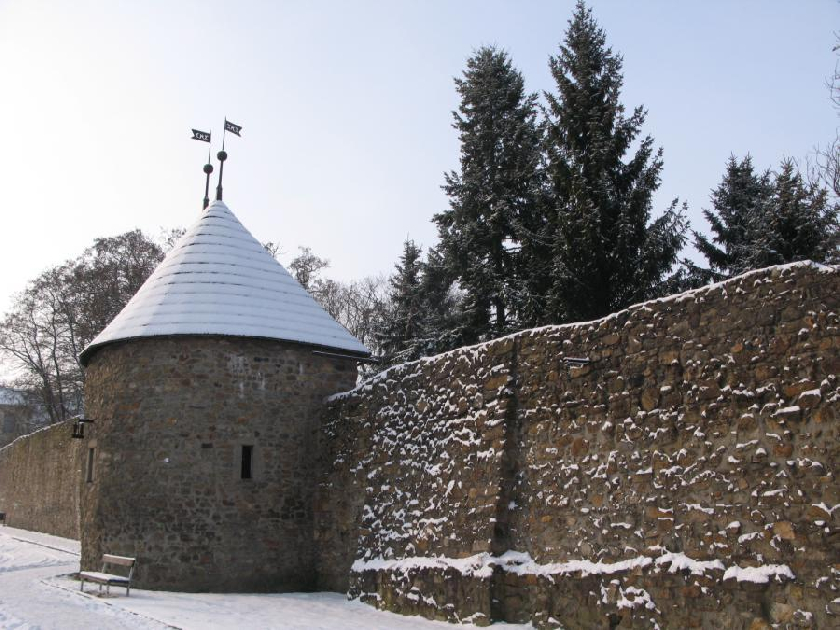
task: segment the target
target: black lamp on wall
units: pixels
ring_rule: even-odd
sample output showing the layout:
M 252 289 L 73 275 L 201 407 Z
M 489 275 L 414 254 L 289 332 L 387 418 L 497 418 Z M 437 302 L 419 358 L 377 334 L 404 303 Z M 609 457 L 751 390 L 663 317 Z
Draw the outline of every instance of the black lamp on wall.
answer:
M 84 428 L 85 424 L 93 424 L 93 420 L 87 419 L 82 416 L 73 417 L 72 433 L 71 437 L 75 439 L 84 439 Z

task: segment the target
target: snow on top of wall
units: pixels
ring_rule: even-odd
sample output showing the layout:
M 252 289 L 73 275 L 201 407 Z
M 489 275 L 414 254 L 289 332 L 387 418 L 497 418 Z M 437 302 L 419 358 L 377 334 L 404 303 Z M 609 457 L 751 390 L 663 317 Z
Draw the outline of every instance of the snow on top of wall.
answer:
M 753 567 L 742 567 L 735 565 L 728 568 L 725 572 L 723 578 L 724 580 L 735 579 L 739 582 L 751 582 L 761 584 L 767 584 L 772 577 L 781 582 L 783 578 L 794 579 L 795 577 L 788 565 L 774 564 Z
M 206 209 L 196 223 L 187 231 L 125 307 L 81 354 L 84 363 L 94 349 L 108 343 L 135 338 L 180 335 L 220 335 L 265 338 L 303 343 L 366 355 L 370 354 L 364 345 L 333 319 L 248 231 L 222 201 L 217 200 Z
M 35 435 L 40 433 L 58 428 L 65 426 L 65 421 L 59 421 L 42 427 L 41 427 L 29 433 L 18 436 L 11 442 L 4 446 L 0 447 L 0 451 L 10 449 L 19 442 L 22 442 Z
M 464 575 L 485 578 L 491 577 L 495 566 L 502 567 L 505 572 L 523 575 L 553 575 L 578 574 L 582 577 L 590 575 L 611 575 L 653 565 L 656 569 L 669 564 L 668 573 L 674 573 L 686 570 L 695 575 L 708 575 L 712 571 L 723 571 L 722 580 L 734 578 L 738 581 L 749 581 L 757 583 L 767 583 L 772 577 L 782 582 L 782 578 L 796 579 L 788 565 L 771 564 L 754 567 L 742 567 L 735 565 L 728 568 L 719 560 L 703 561 L 691 559 L 683 553 L 675 553 L 664 550 L 663 554 L 655 559 L 644 555 L 613 562 L 581 560 L 573 560 L 542 564 L 533 560 L 529 553 L 510 550 L 498 557 L 484 552 L 466 558 L 430 557 L 414 557 L 398 559 L 357 559 L 350 568 L 353 573 L 361 573 L 369 570 L 402 573 L 425 568 L 452 569 Z
M 357 559 L 351 567 L 351 571 L 358 573 L 370 570 L 404 573 L 411 570 L 428 568 L 443 569 L 453 569 L 462 574 L 482 578 L 491 578 L 495 566 L 503 567 L 506 572 L 524 575 L 556 575 L 574 573 L 579 573 L 583 576 L 592 575 L 608 575 L 650 565 L 654 560 L 645 556 L 614 562 L 594 562 L 586 560 L 574 560 L 558 563 L 541 564 L 534 561 L 527 552 L 506 551 L 502 556 L 494 556 L 485 552 L 464 558 L 430 557 L 417 557 L 387 560 L 379 558 L 367 560 Z
M 470 346 L 466 346 L 431 356 L 422 358 L 412 362 L 394 365 L 364 381 L 351 390 L 334 394 L 325 399 L 328 403 L 337 401 L 370 387 L 379 382 L 386 381 L 395 373 L 407 365 L 434 362 L 444 357 L 464 353 L 477 353 L 488 345 L 525 335 L 537 334 L 568 329 L 597 327 L 632 311 L 648 309 L 653 306 L 671 303 L 679 303 L 691 300 L 702 301 L 705 295 L 721 289 L 725 292 L 727 288 L 753 276 L 765 276 L 801 267 L 808 267 L 824 274 L 840 273 L 840 268 L 821 264 L 808 260 L 763 268 L 749 271 L 735 277 L 684 292 L 654 299 L 636 304 L 596 320 L 544 326 L 532 328 Z
M 681 552 L 675 553 L 666 551 L 664 554 L 656 559 L 656 565 L 669 565 L 668 573 L 675 573 L 686 570 L 693 574 L 700 575 L 706 574 L 709 570 L 717 570 L 724 571 L 725 567 L 720 560 L 704 560 L 706 561 L 692 559 Z

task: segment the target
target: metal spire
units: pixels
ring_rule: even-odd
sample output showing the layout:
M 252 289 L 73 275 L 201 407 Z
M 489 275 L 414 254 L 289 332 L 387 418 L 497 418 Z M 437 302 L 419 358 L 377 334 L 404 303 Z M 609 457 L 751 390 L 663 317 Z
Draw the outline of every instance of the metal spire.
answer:
M 230 132 L 240 137 L 242 126 L 229 122 L 225 117 L 223 132 L 223 137 L 222 150 L 218 152 L 217 157 L 220 163 L 218 184 L 216 188 L 216 200 L 222 201 L 223 197 L 223 175 L 224 163 L 228 156 L 224 149 L 225 145 L 225 133 Z M 209 178 L 214 169 L 210 161 L 210 150 L 208 150 L 208 163 L 202 168 L 206 175 L 205 194 L 203 201 L 203 210 L 209 206 Z M 195 129 L 192 129 L 193 137 L 192 139 L 210 143 L 212 134 Z
M 210 163 L 210 150 L 208 147 L 208 163 L 203 168 L 204 172 L 207 176 L 205 188 L 205 194 L 203 202 L 203 209 L 207 208 L 209 204 L 209 177 L 213 170 L 213 166 Z M 192 131 L 193 135 L 191 139 L 209 143 L 211 143 L 211 132 L 205 132 L 193 128 Z
M 206 209 L 209 205 L 209 182 L 210 174 L 214 171 L 212 164 L 210 163 L 211 157 L 210 150 L 208 150 L 208 162 L 203 166 L 203 171 L 206 175 L 205 193 L 203 201 L 203 209 Z
M 224 163 L 228 156 L 224 150 L 218 151 L 217 157 L 220 162 L 220 166 L 218 184 L 216 190 L 216 200 L 223 200 L 223 188 L 222 184 Z

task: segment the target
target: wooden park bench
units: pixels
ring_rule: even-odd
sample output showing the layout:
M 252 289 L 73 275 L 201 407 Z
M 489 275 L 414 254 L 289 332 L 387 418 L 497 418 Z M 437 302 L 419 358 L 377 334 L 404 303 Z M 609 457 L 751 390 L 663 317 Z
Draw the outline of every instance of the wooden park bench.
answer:
M 81 584 L 81 589 L 83 593 L 85 580 L 99 584 L 99 592 L 101 593 L 103 584 L 107 589 L 107 594 L 110 595 L 110 586 L 112 585 L 126 588 L 126 596 L 130 595 L 130 584 L 136 562 L 136 558 L 125 557 L 107 554 L 103 554 L 102 559 L 102 572 L 80 572 L 79 577 Z M 106 569 L 109 564 L 129 567 L 128 575 L 124 576 L 116 574 L 107 573 Z

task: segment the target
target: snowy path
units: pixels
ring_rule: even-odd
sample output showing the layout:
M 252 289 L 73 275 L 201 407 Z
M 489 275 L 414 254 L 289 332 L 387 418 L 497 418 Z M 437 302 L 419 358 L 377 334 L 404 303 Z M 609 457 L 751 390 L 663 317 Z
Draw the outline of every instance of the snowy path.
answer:
M 79 570 L 78 542 L 47 535 L 4 527 L 0 531 L 0 628 L 19 629 L 41 628 L 45 629 L 88 628 L 165 628 L 164 624 L 141 618 L 130 612 L 56 588 L 45 583 L 45 579 Z
M 358 602 L 348 602 L 343 595 L 335 593 L 238 594 L 196 594 L 139 590 L 133 589 L 129 598 L 117 594 L 117 589 L 109 599 L 79 592 L 79 583 L 68 576 L 79 568 L 79 542 L 8 527 L 0 527 L 0 629 L 24 629 L 125 628 L 158 629 L 170 627 L 201 630 L 241 628 L 325 629 L 360 630 L 440 630 L 464 627 L 383 612 Z M 498 624 L 506 628 L 525 628 Z

